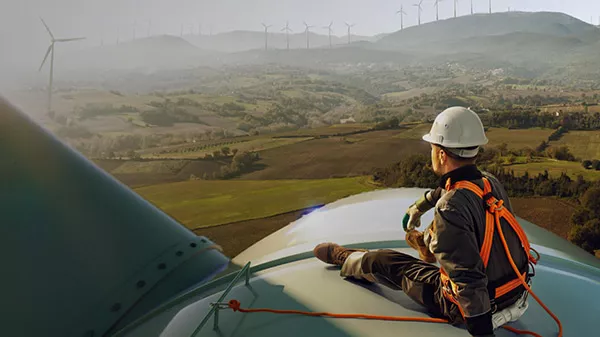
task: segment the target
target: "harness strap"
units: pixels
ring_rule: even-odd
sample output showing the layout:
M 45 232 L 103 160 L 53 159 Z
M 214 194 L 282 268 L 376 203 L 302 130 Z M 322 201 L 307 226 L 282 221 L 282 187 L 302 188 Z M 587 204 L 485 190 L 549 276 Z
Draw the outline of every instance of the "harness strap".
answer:
M 483 200 L 486 211 L 486 221 L 484 238 L 482 246 L 480 250 L 480 254 L 485 268 L 488 267 L 496 226 L 499 232 L 502 232 L 500 219 L 504 218 L 517 235 L 527 255 L 529 261 L 535 264 L 537 261 L 530 253 L 531 248 L 528 239 L 521 227 L 508 209 L 504 207 L 504 200 L 498 200 L 492 193 L 491 185 L 488 179 L 484 177 L 483 182 L 484 186 L 483 191 L 479 186 L 472 182 L 468 181 L 458 181 L 453 184 L 449 178 L 446 183 L 446 190 L 462 189 L 469 190 Z M 516 278 L 501 285 L 494 288 L 489 288 L 490 296 L 490 300 L 493 302 L 502 296 L 507 294 L 521 286 L 521 279 L 525 279 L 527 272 L 517 274 Z M 458 305 L 456 297 L 458 288 L 449 277 L 444 269 L 440 267 L 441 280 L 443 285 L 445 298 Z M 464 315 L 461 308 L 461 314 Z

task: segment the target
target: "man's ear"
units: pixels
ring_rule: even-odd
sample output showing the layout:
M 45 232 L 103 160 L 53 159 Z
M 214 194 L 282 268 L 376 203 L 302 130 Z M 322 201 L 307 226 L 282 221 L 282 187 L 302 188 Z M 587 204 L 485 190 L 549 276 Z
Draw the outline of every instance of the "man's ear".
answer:
M 438 154 L 438 158 L 441 164 L 445 164 L 447 160 L 447 155 L 445 151 L 445 150 L 440 148 Z

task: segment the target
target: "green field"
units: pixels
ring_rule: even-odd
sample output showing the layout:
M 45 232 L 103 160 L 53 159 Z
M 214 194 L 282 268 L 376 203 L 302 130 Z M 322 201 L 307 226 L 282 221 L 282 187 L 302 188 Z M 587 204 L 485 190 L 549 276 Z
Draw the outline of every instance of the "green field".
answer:
M 375 188 L 367 183 L 365 177 L 315 180 L 282 180 L 260 181 L 190 181 L 136 188 L 136 192 L 169 214 L 188 227 L 192 229 L 270 216 L 334 201 L 347 196 L 371 190 Z
M 421 140 L 423 135 L 427 134 L 430 130 L 432 124 L 425 123 L 424 124 L 420 124 L 405 126 L 408 128 L 403 130 L 399 133 L 392 138 L 408 139 L 412 139 Z
M 535 149 L 541 142 L 546 140 L 554 130 L 550 129 L 535 128 L 527 129 L 518 129 L 496 128 L 489 128 L 486 134 L 489 140 L 488 147 L 494 147 L 506 143 L 509 149 L 520 149 L 528 147 Z
M 562 136 L 560 140 L 551 142 L 550 145 L 567 145 L 575 157 L 583 160 L 587 159 L 591 160 L 596 159 L 600 159 L 600 131 L 570 131 Z
M 488 147 L 495 147 L 504 143 L 508 144 L 508 148 L 515 149 L 519 149 L 527 147 L 536 148 L 542 141 L 547 140 L 548 136 L 555 130 L 549 129 L 534 128 L 521 130 L 519 129 L 495 128 L 489 128 L 486 134 L 489 140 Z M 393 138 L 412 139 L 419 139 L 430 131 L 431 124 L 425 123 L 411 126 L 406 130 L 402 131 Z
M 559 177 L 563 172 L 569 175 L 572 179 L 576 179 L 578 175 L 582 175 L 587 180 L 596 180 L 600 179 L 600 171 L 590 170 L 585 170 L 579 162 L 560 161 L 548 159 L 539 162 L 535 162 L 524 164 L 519 164 L 506 166 L 507 169 L 514 170 L 516 175 L 521 175 L 528 171 L 530 175 L 536 175 L 547 170 L 550 176 L 555 177 Z
M 155 153 L 142 156 L 145 158 L 159 158 L 182 159 L 189 159 L 203 157 L 207 154 L 211 154 L 215 151 L 219 151 L 224 147 L 229 147 L 231 150 L 236 149 L 240 152 L 247 151 L 261 151 L 265 150 L 293 144 L 311 139 L 310 137 L 300 138 L 272 138 L 264 137 L 266 138 L 261 138 L 230 145 L 218 145 L 212 146 L 196 151 L 191 152 L 171 153 L 160 154 Z

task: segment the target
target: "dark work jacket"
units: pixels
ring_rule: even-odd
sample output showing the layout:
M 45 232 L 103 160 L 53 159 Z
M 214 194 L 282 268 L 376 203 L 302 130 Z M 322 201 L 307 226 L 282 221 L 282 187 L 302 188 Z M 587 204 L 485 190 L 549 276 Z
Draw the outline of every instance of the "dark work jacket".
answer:
M 450 179 L 452 183 L 462 180 L 472 181 L 483 190 L 483 175 L 488 179 L 492 187 L 492 194 L 499 200 L 503 200 L 505 206 L 512 214 L 512 208 L 506 191 L 497 179 L 489 173 L 479 171 L 475 165 L 468 165 L 455 170 L 441 177 L 440 185 L 434 194 L 439 197 L 435 205 L 434 221 L 427 232 L 426 243 L 450 278 L 458 287 L 457 300 L 464 313 L 469 332 L 475 336 L 491 333 L 491 315 L 499 302 L 513 302 L 524 289 L 522 286 L 491 303 L 490 298 L 493 294 L 492 290 L 517 277 L 508 260 L 500 237 L 495 228 L 488 268 L 484 268 L 480 253 L 484 238 L 486 218 L 486 212 L 482 199 L 469 190 L 445 190 L 446 181 Z M 528 270 L 528 259 L 518 237 L 506 221 L 502 220 L 502 229 L 516 266 L 523 272 Z

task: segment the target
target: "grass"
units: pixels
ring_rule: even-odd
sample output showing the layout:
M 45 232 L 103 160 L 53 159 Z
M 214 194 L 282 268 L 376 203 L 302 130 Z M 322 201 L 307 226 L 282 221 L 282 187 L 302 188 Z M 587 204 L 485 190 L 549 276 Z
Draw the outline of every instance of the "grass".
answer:
M 550 145 L 567 145 L 575 157 L 580 158 L 584 160 L 587 159 L 591 160 L 596 159 L 600 159 L 600 131 L 570 131 L 564 135 L 560 140 L 551 142 Z
M 514 170 L 516 175 L 521 175 L 528 171 L 530 175 L 536 175 L 539 173 L 543 173 L 546 169 L 551 177 L 559 177 L 563 172 L 570 176 L 572 179 L 576 179 L 578 175 L 582 175 L 584 179 L 594 181 L 600 179 L 600 171 L 590 170 L 584 169 L 579 162 L 562 161 L 548 159 L 537 162 L 533 162 L 525 164 L 519 164 L 506 166 L 507 169 Z
M 311 139 L 309 136 L 305 138 L 261 138 L 230 145 L 219 145 L 208 147 L 204 149 L 192 152 L 175 153 L 155 154 L 146 155 L 143 157 L 154 158 L 186 159 L 203 157 L 207 154 L 211 154 L 215 151 L 220 150 L 224 147 L 228 147 L 231 149 L 236 149 L 240 152 L 247 151 L 261 151 L 293 144 Z
M 429 154 L 429 147 L 425 142 L 409 139 L 402 139 L 394 138 L 400 130 L 387 130 L 385 131 L 376 131 L 344 137 L 334 137 L 310 140 L 282 147 L 274 148 L 260 152 L 261 159 L 260 164 L 265 165 L 265 169 L 244 175 L 240 179 L 257 180 L 282 179 L 320 179 L 357 176 L 370 174 L 373 168 L 382 168 L 397 162 L 409 155 L 417 153 Z
M 527 147 L 535 148 L 543 141 L 554 131 L 550 129 L 535 128 L 525 129 L 489 128 L 486 134 L 489 140 L 488 147 L 495 147 L 504 143 L 508 144 L 508 148 L 515 149 L 519 149 Z M 431 124 L 427 123 L 413 125 L 393 137 L 395 138 L 420 140 L 426 134 L 430 131 Z
M 494 147 L 506 142 L 508 148 L 517 149 L 526 148 L 524 147 L 536 148 L 541 142 L 546 140 L 554 130 L 550 129 L 535 128 L 527 129 L 518 129 L 496 128 L 489 128 L 486 134 L 489 140 L 488 147 Z
M 403 130 L 397 135 L 394 136 L 394 138 L 406 139 L 421 140 L 423 135 L 427 134 L 430 130 L 432 124 L 426 123 L 418 124 L 407 126 L 408 128 Z
M 136 192 L 181 222 L 188 227 L 193 229 L 251 219 L 255 219 L 270 216 L 334 201 L 344 197 L 374 189 L 375 188 L 367 184 L 364 177 L 315 180 L 283 180 L 261 181 L 190 181 L 136 188 Z

